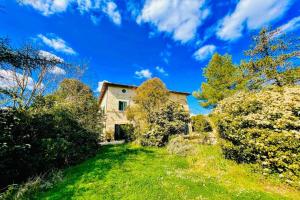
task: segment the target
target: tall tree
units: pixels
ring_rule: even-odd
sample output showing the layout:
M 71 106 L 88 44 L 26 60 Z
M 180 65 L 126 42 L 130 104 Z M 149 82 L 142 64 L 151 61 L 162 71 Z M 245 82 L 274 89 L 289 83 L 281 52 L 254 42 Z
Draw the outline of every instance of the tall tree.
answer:
M 58 81 L 66 74 L 70 75 L 73 72 L 75 72 L 82 67 L 73 65 L 67 63 L 61 58 L 51 53 L 37 49 L 32 44 L 28 43 L 22 47 L 16 48 L 11 47 L 7 39 L 0 39 L 0 92 L 1 106 L 10 106 L 15 108 L 28 109 L 36 97 L 41 95 L 46 91 L 48 92 L 57 85 Z
M 136 94 L 133 99 L 136 104 L 140 105 L 140 106 L 146 113 L 150 113 L 155 110 L 159 109 L 166 101 L 168 98 L 169 91 L 167 89 L 164 83 L 158 78 L 153 78 L 146 81 L 139 86 L 135 92 Z
M 60 84 L 58 90 L 53 93 L 42 98 L 33 105 L 37 109 L 41 108 L 52 109 L 50 108 L 57 109 L 63 109 L 68 110 L 77 121 L 85 128 L 91 131 L 100 133 L 102 129 L 102 122 L 103 114 L 98 111 L 98 103 L 92 91 L 88 86 L 76 79 L 64 79 Z
M 238 88 L 242 86 L 241 81 L 241 73 L 240 69 L 235 66 L 232 62 L 231 56 L 227 54 L 222 56 L 216 52 L 212 57 L 206 68 L 204 70 L 204 75 L 206 79 L 206 82 L 202 83 L 201 88 L 199 91 L 193 93 L 194 96 L 201 101 L 201 106 L 206 107 L 215 107 L 219 101 L 233 94 Z
M 167 89 L 164 83 L 158 78 L 153 78 L 148 80 L 143 83 L 136 89 L 135 93 L 136 93 L 133 99 L 135 105 L 132 106 L 127 109 L 127 115 L 128 119 L 134 121 L 135 123 L 139 128 L 141 132 L 143 132 L 149 128 L 149 124 L 154 112 L 160 109 L 168 100 L 169 91 Z
M 249 61 L 243 61 L 241 65 L 245 73 L 248 77 L 249 81 L 248 85 L 250 89 L 257 89 L 267 84 L 274 84 L 280 86 L 287 84 L 295 83 L 296 81 L 300 80 L 300 76 L 298 68 L 299 66 L 295 65 L 295 59 L 299 59 L 300 51 L 300 45 L 299 43 L 300 39 L 286 34 L 282 34 L 280 28 L 272 31 L 264 27 L 259 33 L 259 34 L 253 37 L 253 44 L 249 50 L 245 51 L 245 55 L 249 57 Z

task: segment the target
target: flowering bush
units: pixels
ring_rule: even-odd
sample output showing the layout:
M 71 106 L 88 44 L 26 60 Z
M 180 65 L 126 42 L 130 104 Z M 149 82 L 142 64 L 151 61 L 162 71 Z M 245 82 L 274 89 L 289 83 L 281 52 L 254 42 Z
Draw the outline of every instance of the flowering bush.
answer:
M 142 146 L 163 146 L 167 144 L 170 136 L 174 135 L 183 134 L 188 132 L 189 114 L 185 111 L 183 107 L 171 101 L 161 108 L 161 110 L 153 112 L 150 121 L 150 130 L 142 136 L 141 141 Z
M 240 162 L 255 163 L 259 163 L 263 168 L 264 173 L 276 173 L 287 182 L 294 185 L 300 186 L 300 94 L 300 86 L 289 86 L 281 88 L 275 87 L 269 88 L 259 92 L 241 92 L 220 102 L 213 114 L 218 116 L 219 119 L 217 124 L 220 135 L 223 140 L 223 150 L 226 157 Z
M 195 115 L 197 116 L 192 116 L 191 119 L 193 131 L 200 133 L 212 132 L 212 128 L 208 120 L 207 121 L 207 116 L 201 115 Z

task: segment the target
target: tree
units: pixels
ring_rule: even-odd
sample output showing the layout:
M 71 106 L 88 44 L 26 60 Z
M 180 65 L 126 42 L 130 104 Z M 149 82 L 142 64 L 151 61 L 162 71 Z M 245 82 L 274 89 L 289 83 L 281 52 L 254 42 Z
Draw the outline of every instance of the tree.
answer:
M 136 89 L 135 94 L 133 100 L 135 104 L 127 109 L 126 114 L 127 114 L 127 118 L 135 123 L 139 133 L 143 133 L 147 131 L 149 127 L 150 121 L 153 116 L 153 112 L 159 110 L 168 100 L 169 92 L 162 81 L 158 78 L 153 78 L 148 80 L 143 83 Z
M 53 109 L 68 110 L 77 121 L 85 128 L 91 131 L 95 132 L 100 133 L 102 129 L 102 122 L 103 114 L 99 111 L 97 99 L 94 96 L 92 90 L 88 86 L 76 79 L 64 79 L 60 84 L 58 90 L 51 94 L 44 97 L 37 98 L 37 101 L 33 104 L 33 108 L 39 111 L 40 108 L 45 109 Z
M 147 114 L 149 116 L 151 112 L 158 109 L 167 101 L 169 93 L 164 83 L 158 78 L 154 78 L 146 81 L 140 86 L 137 88 L 135 97 L 133 98 L 134 102 L 140 106 Z
M 208 120 L 208 116 L 200 115 L 195 115 L 197 116 L 192 116 L 191 119 L 192 123 L 193 131 L 200 133 L 207 132 L 212 132 L 212 128 Z
M 126 110 L 126 114 L 128 119 L 134 122 L 135 128 L 135 138 L 140 140 L 142 145 L 159 146 L 165 145 L 168 140 L 170 135 L 185 133 L 187 130 L 187 125 L 189 121 L 189 113 L 186 112 L 183 107 L 174 102 L 169 99 L 169 92 L 162 81 L 158 78 L 154 78 L 146 81 L 140 86 L 135 90 L 136 94 L 133 99 L 135 104 Z
M 241 78 L 241 72 L 232 62 L 231 56 L 227 54 L 222 56 L 216 52 L 212 57 L 208 65 L 204 70 L 204 75 L 207 81 L 201 85 L 201 90 L 193 93 L 194 96 L 201 101 L 201 106 L 206 107 L 215 107 L 219 101 L 233 94 L 237 89 L 242 87 L 240 76 Z
M 258 89 L 265 85 L 274 84 L 278 86 L 282 86 L 286 84 L 293 84 L 300 80 L 300 76 L 298 66 L 296 66 L 294 61 L 299 55 L 300 48 L 299 41 L 300 39 L 295 37 L 282 34 L 280 29 L 277 29 L 271 32 L 268 28 L 263 28 L 258 35 L 253 37 L 253 44 L 249 50 L 245 51 L 245 55 L 250 57 L 249 61 L 243 61 L 241 65 L 249 81 L 248 83 L 249 89 Z
M 42 95 L 45 91 L 49 92 L 52 86 L 56 85 L 58 81 L 64 75 L 74 69 L 80 68 L 80 66 L 75 66 L 67 63 L 61 58 L 51 53 L 34 48 L 31 44 L 27 44 L 19 48 L 13 48 L 9 45 L 9 41 L 6 39 L 0 39 L 0 83 L 1 81 L 0 90 L 1 105 L 17 108 L 28 109 L 36 97 Z
M 190 121 L 189 113 L 184 110 L 183 106 L 180 105 L 174 102 L 169 101 L 158 110 L 154 111 L 150 120 L 150 129 L 147 133 L 143 135 L 141 142 L 142 145 L 149 146 L 164 146 L 168 142 L 171 135 L 183 134 L 188 132 L 188 124 Z

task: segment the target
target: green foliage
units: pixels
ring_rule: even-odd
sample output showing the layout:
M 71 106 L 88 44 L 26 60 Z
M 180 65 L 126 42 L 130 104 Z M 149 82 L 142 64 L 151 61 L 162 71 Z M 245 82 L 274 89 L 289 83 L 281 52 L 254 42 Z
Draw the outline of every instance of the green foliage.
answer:
M 146 114 L 147 119 L 149 120 L 152 112 L 160 109 L 161 106 L 165 104 L 165 103 L 168 99 L 169 92 L 165 86 L 165 84 L 158 78 L 153 78 L 148 80 L 143 83 L 137 88 L 135 92 L 136 94 L 133 99 L 136 104 L 139 105 L 143 112 L 147 113 Z
M 120 131 L 125 135 L 125 139 L 128 143 L 128 141 L 133 141 L 135 138 L 134 134 L 133 134 L 135 130 L 134 131 L 134 127 L 133 124 L 121 124 L 120 127 Z
M 8 186 L 8 188 L 5 192 L 1 193 L 0 194 L 0 199 L 7 200 L 31 200 L 32 198 L 36 193 L 51 189 L 56 184 L 63 180 L 63 176 L 61 171 L 52 171 L 52 172 L 45 175 L 37 176 L 28 180 L 24 183 L 19 185 L 17 184 L 13 184 Z
M 126 114 L 128 119 L 134 122 L 137 137 L 142 134 L 148 131 L 149 127 L 150 120 L 153 114 L 152 113 L 160 109 L 168 100 L 169 91 L 166 88 L 164 83 L 158 78 L 153 78 L 146 81 L 139 86 L 135 91 L 135 95 L 133 101 L 136 104 L 126 109 Z
M 212 130 L 212 128 L 208 120 L 207 121 L 207 116 L 202 115 L 198 115 L 196 116 L 192 116 L 191 119 L 193 131 L 200 133 L 211 132 Z
M 249 50 L 245 51 L 245 54 L 251 59 L 247 62 L 243 61 L 241 65 L 242 68 L 249 81 L 247 86 L 251 89 L 258 89 L 262 88 L 265 84 L 274 84 L 278 86 L 282 86 L 288 84 L 293 84 L 300 80 L 299 70 L 296 69 L 300 67 L 294 64 L 298 63 L 293 60 L 298 59 L 300 47 L 299 43 L 300 39 L 289 35 L 280 34 L 280 30 L 271 31 L 267 28 L 263 28 L 258 35 L 253 37 L 253 44 Z
M 13 182 L 17 183 L 22 181 L 33 175 L 50 170 L 54 168 L 59 168 L 74 164 L 79 162 L 94 154 L 97 150 L 97 134 L 84 128 L 76 121 L 68 110 L 56 110 L 54 109 L 50 111 L 34 112 L 11 110 L 0 110 L 0 128 L 1 132 L 0 139 L 0 172 L 1 186 L 5 186 Z
M 168 141 L 169 136 L 176 134 L 181 134 L 186 132 L 187 124 L 189 121 L 189 114 L 182 109 L 184 108 L 169 100 L 169 92 L 166 88 L 164 84 L 161 80 L 157 78 L 153 78 L 146 81 L 136 90 L 136 95 L 134 98 L 135 105 L 128 108 L 126 112 L 127 118 L 132 121 L 133 121 L 135 125 L 134 129 L 135 133 L 133 138 L 139 140 L 143 146 L 164 146 Z
M 193 93 L 194 96 L 201 101 L 201 106 L 204 107 L 213 108 L 217 106 L 218 102 L 232 95 L 237 91 L 246 90 L 259 90 L 269 85 L 275 85 L 279 86 L 290 85 L 294 85 L 300 81 L 300 69 L 298 64 L 300 47 L 299 43 L 300 39 L 289 35 L 281 34 L 281 30 L 274 30 L 272 31 L 266 28 L 263 28 L 258 35 L 253 36 L 253 43 L 249 50 L 245 51 L 245 55 L 248 57 L 246 61 L 242 60 L 240 66 L 236 67 L 232 62 L 231 56 L 225 55 L 214 54 L 206 68 L 204 70 L 204 75 L 207 81 L 201 85 L 201 89 L 198 91 Z
M 262 166 L 264 173 L 276 173 L 287 182 L 294 185 L 300 186 L 300 119 L 300 86 L 288 86 L 283 87 L 273 87 L 256 93 L 242 92 L 237 94 L 222 101 L 216 109 L 214 114 L 218 115 L 219 119 L 218 126 L 220 135 L 224 140 L 223 149 L 226 157 L 241 162 L 254 163 L 258 163 Z
M 58 90 L 51 94 L 44 97 L 41 96 L 37 97 L 31 109 L 35 112 L 39 112 L 42 110 L 52 110 L 50 109 L 59 110 L 66 110 L 71 113 L 73 118 L 81 125 L 86 129 L 95 132 L 99 134 L 102 132 L 103 113 L 99 111 L 97 101 L 93 94 L 92 90 L 89 87 L 78 80 L 74 79 L 64 79 L 60 84 Z
M 235 93 L 236 89 L 242 87 L 242 84 L 240 84 L 241 72 L 232 62 L 231 56 L 227 54 L 223 56 L 215 53 L 212 57 L 208 65 L 204 70 L 204 75 L 206 79 L 206 83 L 202 83 L 201 90 L 192 94 L 201 101 L 201 106 L 206 107 L 215 107 L 219 101 Z
M 189 117 L 189 113 L 186 112 L 183 107 L 179 105 L 174 102 L 170 102 L 157 111 L 152 113 L 152 116 L 149 122 L 150 126 L 150 130 L 145 134 L 143 135 L 142 139 L 141 144 L 147 146 L 163 146 L 169 141 L 169 136 L 178 134 L 182 134 L 186 133 L 188 128 L 187 126 L 190 120 Z

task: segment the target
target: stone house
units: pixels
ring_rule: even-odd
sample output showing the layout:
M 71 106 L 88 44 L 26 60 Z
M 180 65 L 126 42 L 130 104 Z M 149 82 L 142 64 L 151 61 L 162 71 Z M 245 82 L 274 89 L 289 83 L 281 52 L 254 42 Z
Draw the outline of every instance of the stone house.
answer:
M 104 134 L 111 134 L 112 139 L 123 139 L 118 137 L 119 135 L 120 125 L 126 124 L 130 124 L 130 121 L 126 117 L 125 110 L 127 106 L 134 104 L 133 99 L 137 86 L 121 84 L 106 82 L 104 82 L 101 89 L 100 93 L 99 102 L 99 108 L 102 109 L 105 115 L 104 128 Z M 187 102 L 187 97 L 191 94 L 186 92 L 170 91 L 170 100 L 177 102 L 182 105 L 187 112 L 189 112 L 189 108 Z M 186 130 L 189 131 L 190 127 Z

